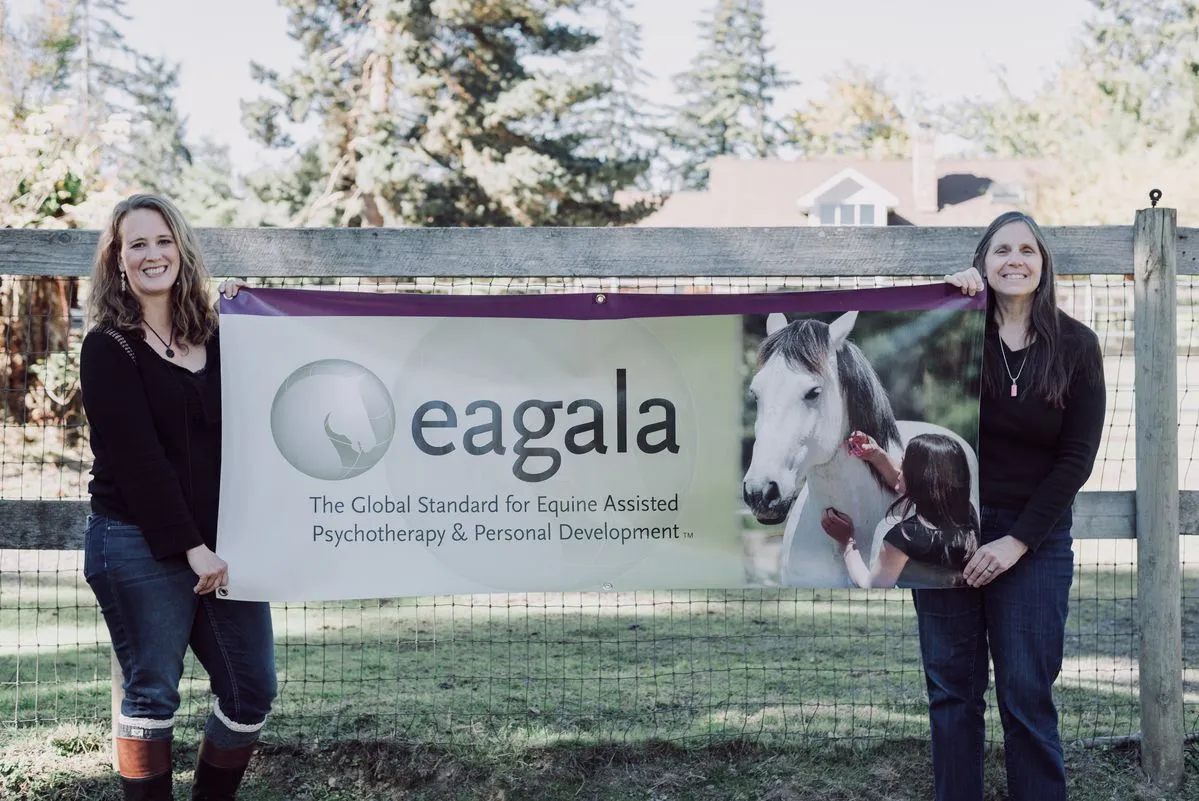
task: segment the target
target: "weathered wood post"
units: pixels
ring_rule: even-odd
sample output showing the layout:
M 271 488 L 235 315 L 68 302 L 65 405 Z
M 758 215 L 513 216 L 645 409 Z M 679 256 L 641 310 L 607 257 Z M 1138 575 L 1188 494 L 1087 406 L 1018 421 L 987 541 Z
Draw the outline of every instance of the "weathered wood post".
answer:
M 1167 208 L 1139 209 L 1134 224 L 1136 495 L 1136 524 L 1138 573 L 1140 710 L 1142 725 L 1141 759 L 1146 775 L 1157 785 L 1176 789 L 1182 780 L 1184 733 L 1182 679 L 1181 597 L 1179 541 L 1178 418 L 1176 319 L 1177 246 L 1176 210 Z

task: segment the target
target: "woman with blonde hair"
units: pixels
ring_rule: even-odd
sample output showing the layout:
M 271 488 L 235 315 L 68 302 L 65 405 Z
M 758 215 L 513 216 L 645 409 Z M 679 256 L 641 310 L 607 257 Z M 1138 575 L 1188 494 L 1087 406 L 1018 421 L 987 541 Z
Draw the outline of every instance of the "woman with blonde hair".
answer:
M 90 485 L 91 509 L 85 539 L 85 577 L 98 599 L 124 678 L 124 695 L 118 720 L 117 753 L 124 798 L 148 801 L 172 798 L 171 750 L 185 654 L 189 646 L 208 673 L 215 700 L 202 737 L 192 793 L 193 800 L 234 799 L 276 691 L 270 605 L 216 599 L 216 591 L 227 583 L 228 565 L 215 554 L 221 435 L 220 352 L 216 313 L 207 294 L 209 275 L 191 228 L 173 203 L 155 195 L 137 194 L 118 203 L 100 239 L 92 274 L 89 316 L 92 326 L 81 347 L 81 383 L 94 460 Z

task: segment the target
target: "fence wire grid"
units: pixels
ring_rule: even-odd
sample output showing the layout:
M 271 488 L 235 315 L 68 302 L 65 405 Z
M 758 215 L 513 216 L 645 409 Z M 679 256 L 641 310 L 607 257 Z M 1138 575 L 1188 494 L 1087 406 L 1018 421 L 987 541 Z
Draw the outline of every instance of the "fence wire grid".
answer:
M 626 742 L 649 740 L 862 741 L 928 736 L 926 697 L 910 594 L 902 590 L 767 589 L 483 595 L 273 605 L 280 691 L 265 739 L 304 745 L 331 739 L 393 740 L 462 745 L 490 740 L 537 745 L 560 740 Z M 0 276 L 0 323 L 5 334 L 0 363 L 0 498 L 85 500 L 90 457 L 75 377 L 87 280 Z M 82 573 L 79 551 L 0 550 L 0 727 L 8 730 L 69 725 L 108 726 L 110 711 L 110 651 L 107 632 Z M 1097 742 L 1138 732 L 1136 541 L 1075 539 L 1076 565 L 1062 674 L 1056 686 L 1064 740 Z M 1104 353 L 1108 391 L 1107 421 L 1099 459 L 1085 490 L 1132 490 L 1134 483 L 1132 282 L 1119 276 L 1061 277 L 1060 305 L 1098 332 Z M 251 286 L 282 285 L 360 291 L 465 294 L 588 292 L 730 293 L 866 287 L 924 283 L 935 279 L 797 278 L 462 279 L 250 279 Z M 1183 489 L 1199 489 L 1199 323 L 1195 315 L 1198 282 L 1179 278 L 1180 479 Z M 1186 730 L 1199 730 L 1199 545 L 1182 536 Z M 178 725 L 198 729 L 212 704 L 203 671 L 189 655 Z M 1002 742 L 998 716 L 991 711 L 988 737 Z M 758 533 L 765 548 L 777 547 L 782 536 Z M 15 336 L 18 315 L 28 322 L 23 336 Z

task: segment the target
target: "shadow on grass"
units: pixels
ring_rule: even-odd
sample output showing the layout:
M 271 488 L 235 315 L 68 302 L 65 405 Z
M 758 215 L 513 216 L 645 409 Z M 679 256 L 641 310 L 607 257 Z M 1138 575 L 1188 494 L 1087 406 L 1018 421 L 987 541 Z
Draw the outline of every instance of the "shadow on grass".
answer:
M 765 745 L 725 739 L 707 742 L 648 742 L 635 745 L 590 745 L 567 742 L 550 747 L 510 748 L 440 748 L 411 743 L 343 742 L 314 748 L 264 744 L 253 762 L 239 798 L 246 801 L 365 801 L 402 798 L 414 801 L 612 801 L 641 798 L 677 801 L 858 801 L 914 801 L 932 796 L 931 768 L 927 742 L 906 740 L 850 746 Z M 106 765 L 102 748 L 48 765 L 8 748 L 0 754 L 0 789 L 28 801 L 117 801 L 117 781 Z M 1145 783 L 1135 749 L 1067 749 L 1067 767 L 1073 801 L 1107 801 L 1114 798 L 1148 801 L 1179 801 L 1194 797 L 1194 785 L 1199 779 L 1199 752 L 1190 747 L 1186 782 L 1181 790 L 1167 794 Z M 1005 798 L 1003 754 L 992 748 L 985 755 L 986 801 Z M 175 760 L 176 797 L 186 797 L 195 749 L 178 749 Z

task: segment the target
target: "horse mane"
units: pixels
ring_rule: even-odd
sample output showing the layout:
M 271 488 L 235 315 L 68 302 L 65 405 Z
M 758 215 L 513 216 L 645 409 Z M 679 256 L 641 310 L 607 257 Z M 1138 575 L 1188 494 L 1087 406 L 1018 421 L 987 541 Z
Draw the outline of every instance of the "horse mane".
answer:
M 857 345 L 847 341 L 838 353 L 838 369 L 840 381 L 847 397 L 847 410 L 851 430 L 858 430 L 868 434 L 883 448 L 901 444 L 899 431 L 891 402 L 875 370 Z
M 850 430 L 862 431 L 870 436 L 884 449 L 902 443 L 891 402 L 876 372 L 859 347 L 847 340 L 837 354 L 838 375 L 847 404 L 847 414 Z M 760 347 L 758 362 L 759 367 L 776 354 L 783 356 L 789 366 L 797 369 L 802 367 L 813 373 L 820 373 L 829 355 L 829 325 L 816 320 L 803 319 L 791 322 L 765 339 Z M 871 471 L 882 486 L 887 485 L 871 465 Z

